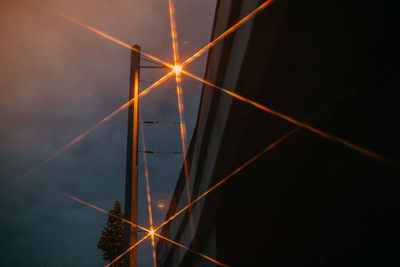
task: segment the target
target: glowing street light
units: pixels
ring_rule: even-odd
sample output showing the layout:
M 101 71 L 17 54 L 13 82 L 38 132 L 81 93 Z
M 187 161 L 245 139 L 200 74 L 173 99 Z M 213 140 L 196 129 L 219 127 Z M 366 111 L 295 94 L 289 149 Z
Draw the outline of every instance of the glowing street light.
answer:
M 182 71 L 182 67 L 179 65 L 175 65 L 173 69 L 176 73 L 178 73 Z

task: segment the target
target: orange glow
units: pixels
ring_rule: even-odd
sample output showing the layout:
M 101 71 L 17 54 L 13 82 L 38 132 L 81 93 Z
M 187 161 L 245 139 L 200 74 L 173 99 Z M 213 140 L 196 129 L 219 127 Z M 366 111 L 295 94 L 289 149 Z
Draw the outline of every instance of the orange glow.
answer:
M 121 111 L 125 109 L 135 102 L 135 98 L 133 98 L 126 103 L 104 118 L 95 125 L 90 128 L 77 137 L 57 151 L 39 164 L 37 165 L 21 176 L 19 178 L 15 179 L 13 183 L 19 182 L 30 176 L 33 173 L 41 167 L 51 161 L 60 154 L 68 149 L 76 143 L 92 132 L 101 125 L 103 124 L 119 113 Z M 137 97 L 142 97 L 146 95 L 153 89 L 158 86 L 163 82 L 175 73 L 171 71 L 156 82 L 141 92 Z
M 181 72 L 201 82 L 220 90 L 229 95 L 235 98 L 252 105 L 259 109 L 278 117 L 279 117 L 289 122 L 323 137 L 334 142 L 342 144 L 348 147 L 365 155 L 387 164 L 398 165 L 398 163 L 388 160 L 377 154 L 369 150 L 356 145 L 338 137 L 331 135 L 320 130 L 305 123 L 301 122 L 281 113 L 271 109 L 263 105 L 251 100 L 244 97 L 238 94 L 225 89 L 203 79 L 183 70 Z
M 165 204 L 163 203 L 159 203 L 158 202 L 157 207 L 161 209 L 165 208 Z
M 182 69 L 182 67 L 178 65 L 177 65 L 172 69 L 177 73 L 179 73 Z
M 160 235 L 156 234 L 155 235 L 157 236 L 164 239 L 169 242 L 185 249 L 206 259 L 220 266 L 224 266 L 226 267 L 229 265 L 226 265 L 204 254 L 187 247 L 170 239 Z
M 182 65 L 183 66 L 190 63 L 199 57 L 207 51 L 212 47 L 218 42 L 236 30 L 245 23 L 253 17 L 258 13 L 267 7 L 272 3 L 273 3 L 273 0 L 267 0 L 257 8 L 242 19 L 219 36 L 196 53 L 192 56 L 187 59 Z

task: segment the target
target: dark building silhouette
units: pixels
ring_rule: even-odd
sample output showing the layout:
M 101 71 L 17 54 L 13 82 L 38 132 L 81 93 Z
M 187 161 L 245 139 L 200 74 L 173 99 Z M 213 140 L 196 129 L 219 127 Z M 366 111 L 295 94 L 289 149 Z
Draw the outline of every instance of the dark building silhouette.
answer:
M 400 166 L 387 164 L 301 128 L 250 164 L 193 206 L 192 216 L 195 232 L 195 244 L 191 240 L 189 215 L 186 211 L 164 227 L 161 234 L 231 266 L 400 266 L 400 231 Z M 371 150 L 391 160 L 400 162 L 400 131 L 398 126 L 400 111 L 397 95 L 399 88 L 398 41 L 399 9 L 390 1 L 368 3 L 364 1 L 318 1 L 276 0 L 273 4 L 213 48 L 209 53 L 205 79 L 254 101 L 360 146 Z M 250 159 L 296 127 L 287 121 L 267 113 L 209 86 L 204 85 L 196 127 L 187 155 L 190 168 L 190 191 L 194 199 Z M 220 0 L 217 5 L 212 40 L 259 5 L 262 1 L 236 1 Z M 158 266 L 216 266 L 212 262 L 160 239 L 157 244 Z M 182 170 L 168 214 L 168 218 L 187 204 L 184 174 Z

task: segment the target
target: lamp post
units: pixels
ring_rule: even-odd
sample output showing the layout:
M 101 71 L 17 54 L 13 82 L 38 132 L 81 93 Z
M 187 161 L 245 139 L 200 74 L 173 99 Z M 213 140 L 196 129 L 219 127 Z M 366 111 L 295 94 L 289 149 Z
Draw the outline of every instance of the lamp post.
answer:
M 138 196 L 138 159 L 137 155 L 138 145 L 138 125 L 139 103 L 139 85 L 140 63 L 140 46 L 134 45 L 131 51 L 131 68 L 130 75 L 129 100 L 133 99 L 133 104 L 129 105 L 128 116 L 127 152 L 126 171 L 125 196 L 124 215 L 125 219 L 134 223 L 137 224 Z M 125 223 L 124 228 L 123 246 L 125 251 L 137 242 L 137 228 L 130 224 Z M 137 267 L 137 250 L 135 247 L 131 252 L 126 255 L 123 260 L 125 267 Z

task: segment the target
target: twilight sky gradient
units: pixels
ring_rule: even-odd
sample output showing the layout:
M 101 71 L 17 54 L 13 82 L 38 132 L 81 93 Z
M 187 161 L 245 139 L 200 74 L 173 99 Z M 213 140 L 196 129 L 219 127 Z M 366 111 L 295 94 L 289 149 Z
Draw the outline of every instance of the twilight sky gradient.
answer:
M 107 210 L 112 208 L 115 200 L 124 200 L 127 112 L 124 111 L 23 181 L 10 187 L 10 183 L 106 116 L 128 100 L 130 51 L 69 21 L 43 7 L 49 7 L 62 12 L 127 43 L 140 45 L 142 50 L 169 62 L 173 61 L 167 0 L 1 0 L 0 5 L 0 161 L 0 207 L 1 211 L 0 230 L 2 266 L 103 266 L 107 263 L 101 259 L 101 253 L 96 246 L 100 231 L 106 221 L 106 215 L 75 202 L 59 194 L 56 190 L 68 193 Z M 209 42 L 216 0 L 175 0 L 178 35 L 181 59 L 185 59 Z M 155 207 L 157 203 L 168 204 L 182 165 L 182 156 L 174 154 L 148 155 L 148 161 L 155 225 L 163 221 L 166 210 Z M 161 86 L 141 100 L 141 115 L 144 120 L 174 122 L 179 120 L 176 93 L 173 89 Z M 170 151 L 181 151 L 179 127 L 172 124 L 144 125 L 146 145 L 149 150 Z M 194 127 L 202 84 L 185 78 L 183 82 L 185 110 L 189 141 Z M 140 164 L 139 225 L 148 226 L 142 159 Z M 139 266 L 152 266 L 149 241 L 138 249 Z M 207 55 L 203 56 L 188 66 L 189 71 L 202 77 Z M 167 71 L 142 69 L 141 80 L 155 81 Z M 173 78 L 166 84 L 175 85 Z M 141 83 L 142 88 L 149 84 Z

